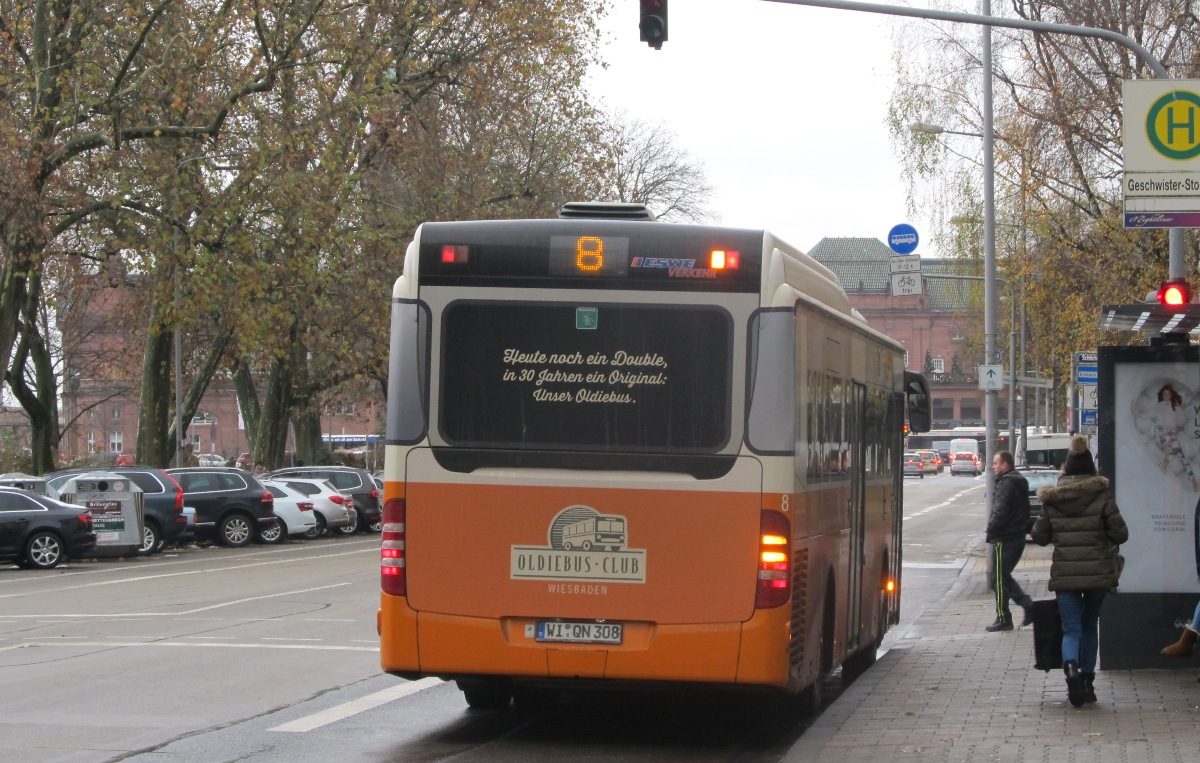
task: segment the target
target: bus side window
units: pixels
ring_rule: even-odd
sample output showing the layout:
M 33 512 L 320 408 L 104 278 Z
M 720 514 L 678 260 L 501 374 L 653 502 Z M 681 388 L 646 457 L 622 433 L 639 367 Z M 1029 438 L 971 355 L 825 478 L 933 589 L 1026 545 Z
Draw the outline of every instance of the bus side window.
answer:
M 429 320 L 427 308 L 418 302 L 409 300 L 395 300 L 393 304 L 390 336 L 392 345 L 390 351 L 388 389 L 387 438 L 390 443 L 413 444 L 423 439 L 427 429 L 427 413 L 429 366 Z
M 747 424 L 746 441 L 751 449 L 759 453 L 792 454 L 795 447 L 795 345 L 793 312 L 789 310 L 760 310 L 751 321 Z

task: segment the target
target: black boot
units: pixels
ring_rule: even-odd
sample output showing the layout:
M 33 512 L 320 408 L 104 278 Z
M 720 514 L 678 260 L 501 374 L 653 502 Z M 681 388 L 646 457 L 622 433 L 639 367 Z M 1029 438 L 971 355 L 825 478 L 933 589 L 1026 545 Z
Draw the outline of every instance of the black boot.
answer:
M 1082 676 L 1084 684 L 1084 694 L 1086 703 L 1093 703 L 1097 702 L 1097 699 L 1094 688 L 1095 673 L 1083 673 Z
M 1069 660 L 1064 662 L 1063 668 L 1066 679 L 1068 694 L 1068 699 L 1072 706 L 1079 707 L 1083 705 L 1086 699 L 1084 678 L 1079 669 L 1077 661 L 1073 660 Z
M 984 628 L 988 632 L 1007 631 L 1011 631 L 1014 627 L 1011 620 L 1006 620 L 1002 618 L 998 618 L 990 625 Z
M 1023 609 L 1023 620 L 1021 624 L 1022 628 L 1033 625 L 1033 599 L 1027 595 L 1023 601 L 1019 603 Z

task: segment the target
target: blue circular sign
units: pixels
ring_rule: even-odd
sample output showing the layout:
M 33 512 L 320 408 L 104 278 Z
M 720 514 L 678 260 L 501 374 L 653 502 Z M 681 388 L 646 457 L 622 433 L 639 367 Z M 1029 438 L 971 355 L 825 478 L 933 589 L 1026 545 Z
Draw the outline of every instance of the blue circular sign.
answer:
M 919 241 L 918 233 L 913 226 L 906 224 L 898 224 L 889 231 L 888 238 L 888 242 L 891 249 L 898 254 L 905 255 L 913 253 L 917 248 Z

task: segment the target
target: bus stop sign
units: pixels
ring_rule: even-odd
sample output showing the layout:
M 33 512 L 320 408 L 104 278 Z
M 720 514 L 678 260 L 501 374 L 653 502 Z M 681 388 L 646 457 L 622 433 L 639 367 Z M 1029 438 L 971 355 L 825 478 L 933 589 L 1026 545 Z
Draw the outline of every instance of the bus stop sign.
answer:
M 898 254 L 905 255 L 910 254 L 916 250 L 919 242 L 918 234 L 916 230 L 913 226 L 906 224 L 898 224 L 889 231 L 888 238 L 888 242 L 891 249 Z

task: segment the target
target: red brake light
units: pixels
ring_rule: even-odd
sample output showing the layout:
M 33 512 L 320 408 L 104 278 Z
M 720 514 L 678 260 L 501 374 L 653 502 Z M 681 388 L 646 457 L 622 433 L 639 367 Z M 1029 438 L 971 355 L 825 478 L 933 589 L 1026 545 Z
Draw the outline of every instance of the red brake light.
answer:
M 779 606 L 787 602 L 790 597 L 790 588 L 791 532 L 789 520 L 778 512 L 762 511 L 760 522 L 760 544 L 757 586 L 755 604 L 755 608 L 767 608 Z
M 345 497 L 340 494 L 334 494 L 329 497 L 332 502 L 336 504 L 343 505 L 346 503 Z
M 178 482 L 174 478 L 173 476 L 164 472 L 162 475 L 176 488 L 175 507 L 177 512 L 182 513 L 184 506 L 184 492 Z
M 464 263 L 468 261 L 468 247 L 465 245 L 443 245 L 441 253 L 441 261 L 448 264 L 455 263 Z
M 710 268 L 715 270 L 726 269 L 737 269 L 739 264 L 739 254 L 737 251 L 719 250 L 712 250 L 710 253 Z
M 92 524 L 92 516 L 89 511 L 89 513 L 83 513 L 76 516 L 84 525 L 87 530 L 91 532 Z
M 406 557 L 405 547 L 406 539 L 406 503 L 404 499 L 391 499 L 383 506 L 381 552 L 381 589 L 384 594 L 399 596 L 407 596 Z
M 310 511 L 314 510 L 314 504 L 310 502 L 297 502 L 297 506 L 300 511 Z
M 265 492 L 262 498 L 262 502 L 265 504 L 273 507 L 274 497 L 269 491 Z

